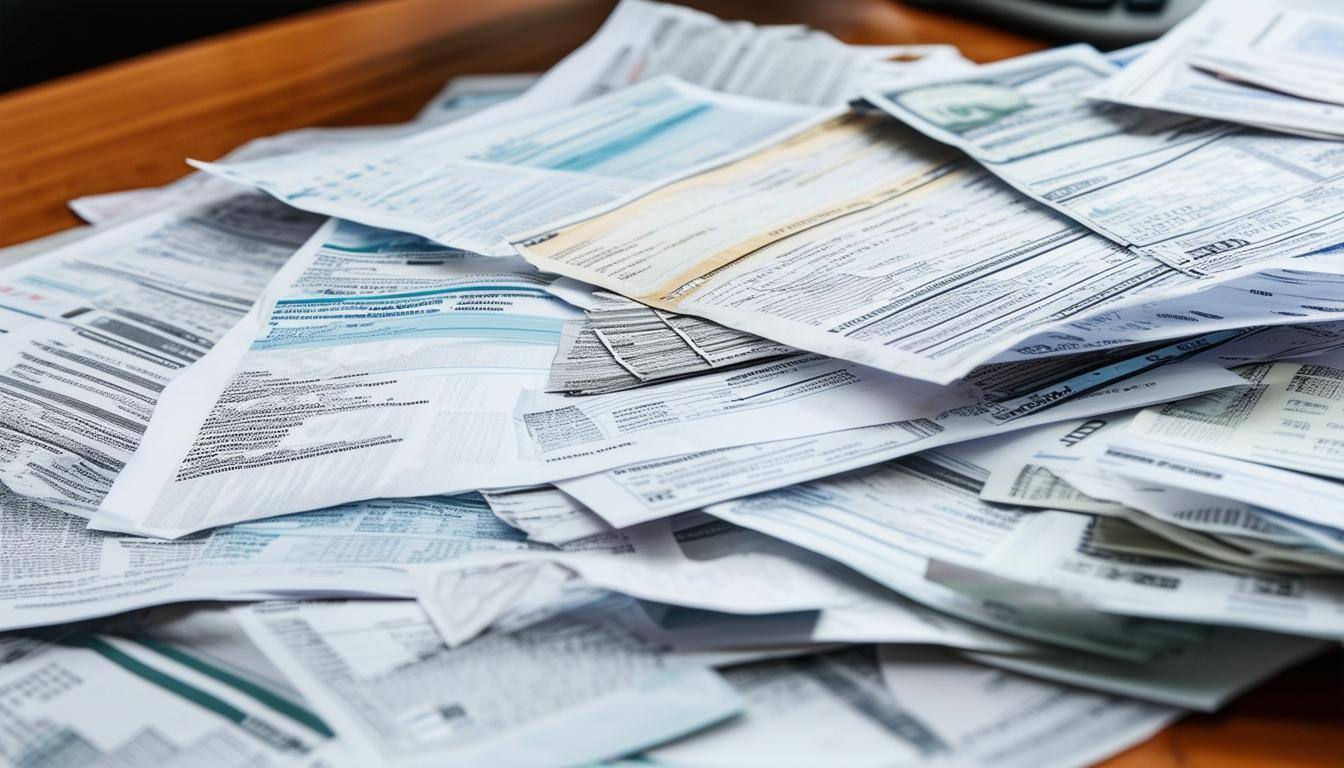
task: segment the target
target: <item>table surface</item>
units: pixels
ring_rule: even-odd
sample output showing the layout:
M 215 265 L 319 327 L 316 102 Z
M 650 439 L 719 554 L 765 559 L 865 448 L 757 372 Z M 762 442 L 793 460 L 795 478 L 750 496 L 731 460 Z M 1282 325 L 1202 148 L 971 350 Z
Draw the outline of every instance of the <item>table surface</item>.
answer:
M 65 203 L 78 196 L 163 184 L 187 173 L 183 158 L 214 159 L 247 140 L 302 126 L 375 124 L 408 120 L 448 79 L 456 75 L 542 71 L 590 36 L 613 6 L 611 0 L 373 0 L 351 3 L 204 40 L 0 96 L 0 245 L 9 245 L 79 224 Z M 1191 715 L 1145 743 L 1102 764 L 1110 768 L 1201 768 L 1205 766 L 1338 766 L 1344 759 L 1344 653 L 1337 651 L 1278 676 L 1215 715 Z M 699 0 L 687 3 L 724 17 L 766 23 L 807 23 L 852 43 L 952 43 L 980 62 L 1042 49 L 1041 41 L 885 0 Z

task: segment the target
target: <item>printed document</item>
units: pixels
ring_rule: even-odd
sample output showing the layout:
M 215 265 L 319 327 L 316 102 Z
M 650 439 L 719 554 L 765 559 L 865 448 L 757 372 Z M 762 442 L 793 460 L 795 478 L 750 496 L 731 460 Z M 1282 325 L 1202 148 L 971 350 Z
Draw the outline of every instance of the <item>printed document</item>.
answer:
M 1235 122 L 1306 135 L 1340 139 L 1344 131 L 1344 10 L 1330 0 L 1261 0 L 1251 3 L 1234 0 L 1215 0 L 1205 5 L 1154 44 L 1142 57 L 1089 92 L 1088 96 L 1113 102 Z
M 351 127 L 309 127 L 254 139 L 229 152 L 220 161 L 240 162 L 318 148 L 373 143 L 418 133 L 430 127 L 455 121 L 518 96 L 536 82 L 538 76 L 530 74 L 463 76 L 455 78 L 423 108 L 416 118 L 407 124 Z M 184 200 L 237 195 L 237 187 L 230 182 L 203 172 L 196 172 L 164 186 L 85 196 L 69 201 L 70 208 L 84 220 L 94 224 L 119 222 L 180 205 Z
M 1031 768 L 1068 768 L 1101 758 L 1142 740 L 1179 714 L 1179 710 L 1074 689 L 984 667 L 932 649 L 889 647 L 876 654 L 872 647 L 859 647 L 837 652 L 727 667 L 720 673 L 743 697 L 745 710 L 741 717 L 640 756 L 659 766 L 808 768 L 838 763 L 855 768 L 881 768 L 894 765 Z
M 255 193 L 234 192 L 204 203 L 196 202 L 93 233 L 89 237 L 0 271 L 0 428 L 0 482 L 12 490 L 76 515 L 91 515 L 138 444 L 164 387 L 208 351 L 241 319 L 279 267 L 317 227 L 320 221 Z
M 978 500 L 978 481 L 917 456 L 879 467 L 707 507 L 710 514 L 825 555 L 924 605 L 998 630 L 1044 642 L 1122 658 L 1146 659 L 1173 644 L 1173 635 L 1160 623 L 1145 624 L 1093 611 L 1082 605 L 1019 606 L 1009 613 L 996 609 L 1003 599 L 984 600 L 926 579 L 924 574 L 934 557 L 979 560 L 997 549 L 1013 530 L 1026 524 L 1031 514 L 1019 509 L 997 507 Z
M 471 130 L 472 121 L 460 121 L 395 141 L 297 153 L 237 163 L 194 163 L 200 168 L 230 180 L 255 187 L 301 209 L 419 235 L 439 243 L 487 255 L 512 255 L 507 236 L 632 196 L 664 179 L 735 154 L 814 116 L 814 109 L 721 94 L 670 78 L 658 78 L 571 107 Z
M 1344 547 L 1344 483 L 1148 439 L 1122 432 L 1107 443 L 1105 452 L 1099 459 L 1106 470 L 1126 478 L 1248 503 L 1273 513 L 1273 520 L 1313 539 L 1321 539 L 1322 546 L 1332 539 L 1337 547 Z
M 582 539 L 612 533 L 612 527 L 581 503 L 551 485 L 540 485 L 528 487 L 499 489 L 483 491 L 482 495 L 497 518 L 508 525 L 524 532 L 529 540 L 554 545 L 561 545 Z
M 1157 441 L 1307 473 L 1344 480 L 1344 354 L 1320 356 L 1308 362 L 1278 362 L 1250 366 L 1237 371 L 1250 386 L 1152 407 L 1140 412 L 1128 428 L 1130 432 Z
M 911 577 L 910 570 L 979 598 L 1008 602 L 1027 612 L 1089 608 L 1114 614 L 1181 621 L 1224 624 L 1323 637 L 1337 636 L 1344 623 L 1344 579 L 1270 574 L 1242 575 L 1107 555 L 1087 546 L 1093 516 L 1064 512 L 1038 512 L 987 504 L 979 499 L 979 480 L 915 457 L 874 469 L 709 507 L 712 514 L 832 556 L 913 599 L 922 599 L 913 589 L 932 592 Z
M 1111 77 L 1133 77 L 1141 61 L 1121 71 L 1087 46 L 1071 46 L 981 66 L 971 73 L 871 89 L 864 96 L 916 129 L 963 150 L 1025 194 L 1073 218 L 1138 254 L 1153 257 L 1182 270 L 1206 275 L 1307 254 L 1344 243 L 1344 158 L 1332 142 L 1273 133 L 1179 114 L 1090 102 L 1087 91 Z
M 637 0 L 622 0 L 594 37 L 551 70 L 539 91 L 563 92 L 576 102 L 664 74 L 725 93 L 806 105 L 839 106 L 857 97 L 865 81 L 895 78 L 925 69 L 967 68 L 971 66 L 952 45 L 845 45 L 826 33 L 799 25 L 759 26 L 740 21 L 725 22 L 709 14 L 678 5 Z
M 963 656 L 977 662 L 1072 686 L 1194 710 L 1212 712 L 1279 671 L 1326 651 L 1330 645 L 1327 641 L 1227 627 L 1210 628 L 1203 641 L 1146 662 L 1136 663 L 1057 649 L 1035 656 L 1020 654 L 1005 655 L 968 651 Z
M 279 272 L 261 305 L 165 394 L 133 464 L 122 472 L 94 527 L 170 537 L 221 525 L 378 497 L 420 496 L 541 483 L 696 450 L 799 437 L 915 417 L 945 397 L 941 388 L 812 354 L 592 398 L 568 398 L 541 392 L 564 323 L 582 315 L 562 299 L 577 292 L 567 281 L 537 273 L 519 260 L 482 257 L 430 244 L 414 236 L 335 221 L 323 227 Z
M 265 602 L 236 610 L 240 622 L 254 642 L 274 661 L 365 764 L 404 766 L 530 766 L 579 765 L 617 757 L 687 734 L 738 713 L 740 698 L 719 675 L 640 639 L 600 604 L 560 615 L 510 633 L 493 632 L 457 649 L 445 646 L 416 603 L 405 601 Z
M 796 349 L 693 316 L 657 310 L 604 291 L 593 294 L 594 306 L 587 307 L 583 322 L 566 325 L 545 391 L 576 395 L 612 392 L 754 361 L 798 353 Z
M 778 441 L 682 455 L 654 461 L 636 463 L 599 473 L 556 481 L 558 486 L 614 526 L 622 527 L 732 499 L 875 464 L 931 448 L 991 434 L 1169 400 L 1179 392 L 1193 393 L 1242 384 L 1240 378 L 1212 364 L 1192 362 L 1165 366 L 1005 423 L 989 418 L 990 407 L 977 398 L 951 399 L 922 417 L 856 429 L 832 432 L 794 440 Z
M 552 600 L 558 603 L 578 585 L 605 590 L 664 605 L 715 612 L 717 616 L 820 613 L 801 636 L 790 638 L 794 642 L 891 642 L 924 643 L 1009 653 L 1035 649 L 1034 645 L 912 604 L 824 558 L 800 548 L 702 514 L 694 513 L 625 529 L 619 535 L 582 542 L 563 552 L 522 552 L 485 554 L 420 569 L 419 599 L 447 643 L 456 646 L 524 606 Z M 740 647 L 744 640 L 728 635 L 726 640 Z
M 0 631 L 83 620 L 144 607 L 193 600 L 250 600 L 312 594 L 411 598 L 416 593 L 410 566 L 447 560 L 482 551 L 550 549 L 544 545 L 527 541 L 523 533 L 494 518 L 482 500 L 476 495 L 364 501 L 317 511 L 218 528 L 198 537 L 167 541 L 88 530 L 84 519 L 62 513 L 6 490 L 0 492 Z
M 332 736 L 330 730 L 301 704 L 252 685 L 191 652 L 157 643 L 95 634 L 68 634 L 51 642 L 19 634 L 0 637 L 0 688 L 6 703 L 0 710 L 0 760 L 13 766 L 178 764 L 211 768 L 272 768 L 291 765 L 311 754 Z
M 990 175 L 900 125 L 873 115 L 848 113 L 791 136 L 738 161 L 677 181 L 606 213 L 538 232 L 516 243 L 519 252 L 539 268 L 599 286 L 662 311 L 693 315 L 783 344 L 938 383 L 952 382 L 982 363 L 1056 329 L 1067 334 L 1090 320 L 1101 335 L 1115 325 L 1144 342 L 1253 324 L 1337 318 L 1337 259 L 1323 257 L 1317 272 L 1305 272 L 1269 306 L 1260 306 L 1251 324 L 1214 313 L 1196 296 L 1225 282 L 1256 282 L 1246 274 L 1270 267 L 1256 264 L 1212 278 L 1200 278 L 1119 246 L 1017 194 Z M 1200 328 L 1153 318 L 1152 312 L 1202 318 Z M 1311 306 L 1297 317 L 1272 311 L 1296 305 Z M 1321 305 L 1305 299 L 1308 294 L 1328 297 Z M 1129 311 L 1119 324 L 1102 320 Z M 1259 284 L 1238 284 L 1242 290 L 1259 290 Z M 760 206 L 760 195 L 769 195 L 772 205 Z

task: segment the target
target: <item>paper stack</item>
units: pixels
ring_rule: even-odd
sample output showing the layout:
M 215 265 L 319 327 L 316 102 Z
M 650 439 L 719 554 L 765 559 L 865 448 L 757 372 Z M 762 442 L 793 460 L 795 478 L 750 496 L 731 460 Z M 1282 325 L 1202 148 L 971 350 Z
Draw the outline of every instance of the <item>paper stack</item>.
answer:
M 1139 742 L 1189 710 L 1207 711 L 1344 638 L 1344 135 L 1337 84 L 1316 76 L 1344 53 L 1344 15 L 1322 3 L 1210 3 L 1160 42 L 1108 55 L 1078 45 L 976 67 L 948 46 L 852 47 L 806 27 L 760 27 L 642 0 L 624 0 L 594 38 L 544 75 L 459 78 L 407 126 L 304 130 L 256 141 L 170 186 L 71 201 L 92 228 L 4 255 L 0 279 L 0 757 L 14 765 L 366 766 L 1084 766 Z

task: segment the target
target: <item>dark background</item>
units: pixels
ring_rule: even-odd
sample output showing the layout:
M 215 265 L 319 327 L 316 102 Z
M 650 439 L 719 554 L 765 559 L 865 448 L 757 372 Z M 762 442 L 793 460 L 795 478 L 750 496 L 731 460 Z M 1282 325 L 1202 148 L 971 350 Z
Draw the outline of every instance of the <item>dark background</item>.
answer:
M 342 0 L 0 0 L 0 93 L 156 49 L 310 9 L 337 4 Z
M 0 93 L 185 42 L 309 10 L 340 4 L 349 0 L 0 0 Z M 1104 50 L 1155 36 L 1161 29 L 1136 30 L 1129 22 L 1145 23 L 1158 19 L 1157 9 L 1168 6 L 1193 10 L 1196 0 L 949 0 L 901 0 L 904 4 L 938 10 L 1019 30 L 1031 37 L 1067 41 L 1088 40 Z M 1074 18 L 1063 26 L 1037 17 L 1038 12 L 1063 13 Z M 741 4 L 768 7 L 777 0 L 743 0 Z M 820 7 L 832 0 L 810 0 Z M 1127 20 L 1117 20 L 1122 9 Z

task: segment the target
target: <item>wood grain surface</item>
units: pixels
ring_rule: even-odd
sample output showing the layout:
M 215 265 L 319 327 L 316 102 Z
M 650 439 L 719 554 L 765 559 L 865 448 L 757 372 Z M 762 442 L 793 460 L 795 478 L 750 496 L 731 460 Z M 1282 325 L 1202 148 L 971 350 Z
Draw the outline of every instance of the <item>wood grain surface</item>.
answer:
M 0 96 L 0 246 L 29 239 L 77 224 L 65 203 L 77 196 L 163 184 L 188 172 L 183 158 L 214 159 L 251 138 L 309 125 L 351 125 L 405 121 L 451 77 L 459 74 L 541 71 L 592 35 L 612 7 L 611 0 L 385 0 L 350 4 L 224 35 Z M 972 24 L 877 1 L 772 2 L 693 2 L 726 17 L 776 23 L 805 21 L 853 42 L 956 42 L 973 58 L 987 60 L 1029 51 L 1040 45 L 1021 37 L 987 32 Z
M 188 172 L 184 157 L 214 159 L 249 139 L 308 125 L 358 125 L 408 120 L 450 77 L 462 74 L 541 71 L 593 34 L 614 3 L 606 0 L 366 0 L 212 38 L 0 96 L 0 245 L 12 244 L 76 225 L 66 201 L 84 195 L 164 184 Z M 1344 765 L 1344 655 L 1337 651 L 1276 677 L 1214 716 L 1190 715 L 1151 740 L 1102 764 L 1110 768 L 1319 767 Z M 956 18 L 910 8 L 888 0 L 695 0 L 687 3 L 724 17 L 766 23 L 807 23 L 853 43 L 953 43 L 973 60 L 988 61 L 1043 48 L 1040 42 Z

